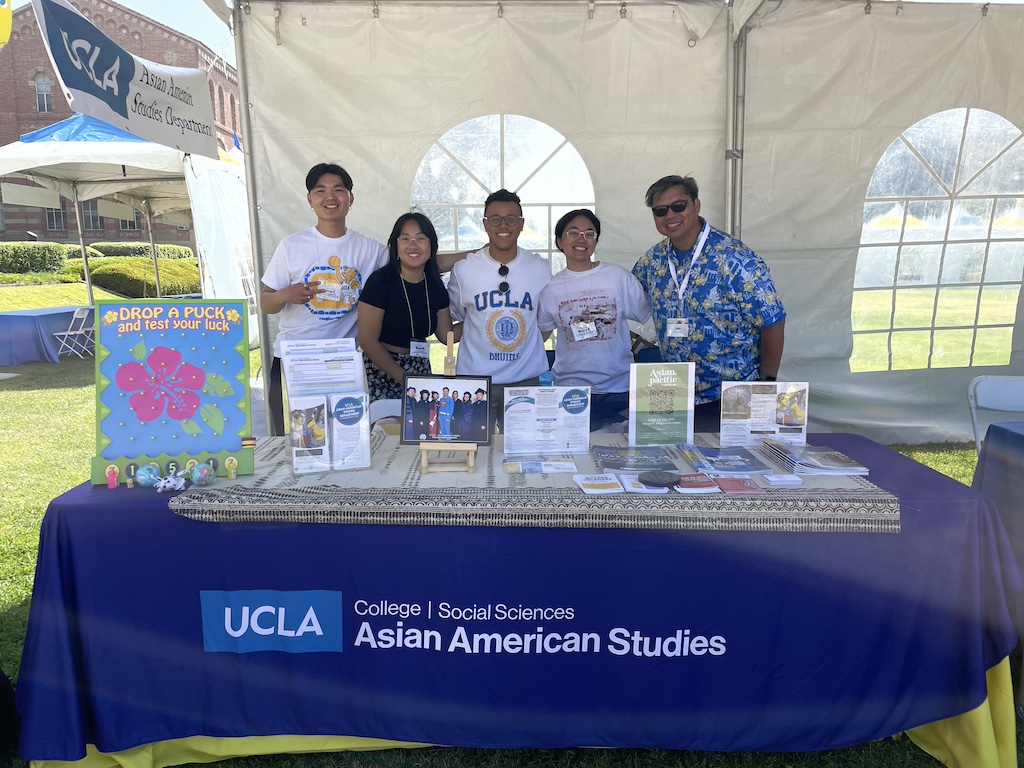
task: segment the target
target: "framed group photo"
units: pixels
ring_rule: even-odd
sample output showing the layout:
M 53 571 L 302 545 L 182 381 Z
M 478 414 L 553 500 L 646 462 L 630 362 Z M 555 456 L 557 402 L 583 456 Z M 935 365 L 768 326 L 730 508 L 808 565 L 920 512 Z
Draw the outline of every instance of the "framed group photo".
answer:
M 404 379 L 404 400 L 401 442 L 405 444 L 428 442 L 468 442 L 484 445 L 490 445 L 493 420 L 490 416 L 491 408 L 491 377 L 450 377 L 438 375 L 422 376 L 406 375 Z

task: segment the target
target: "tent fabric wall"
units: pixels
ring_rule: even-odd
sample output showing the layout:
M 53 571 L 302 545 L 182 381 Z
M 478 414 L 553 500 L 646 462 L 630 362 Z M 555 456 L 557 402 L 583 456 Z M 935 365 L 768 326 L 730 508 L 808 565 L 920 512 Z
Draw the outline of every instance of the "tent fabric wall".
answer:
M 692 173 L 701 185 L 702 212 L 714 225 L 724 225 L 726 182 L 727 57 L 733 54 L 727 15 L 718 3 L 630 5 L 624 19 L 616 7 L 599 5 L 589 20 L 586 5 L 506 4 L 500 19 L 494 6 L 380 3 L 376 19 L 371 4 L 282 2 L 276 19 L 274 3 L 255 0 L 235 16 L 239 58 L 252 106 L 247 113 L 260 266 L 264 268 L 282 236 L 314 223 L 304 198 L 303 175 L 313 163 L 329 159 L 345 165 L 355 179 L 355 205 L 348 221 L 354 229 L 384 239 L 397 215 L 408 209 L 413 176 L 432 142 L 466 120 L 495 113 L 518 114 L 547 123 L 572 141 L 590 169 L 603 230 L 598 257 L 629 266 L 658 238 L 642 196 L 650 182 L 667 173 Z M 865 191 L 876 162 L 898 133 L 929 114 L 954 107 L 977 106 L 992 110 L 1022 127 L 1020 51 L 1024 8 L 992 5 L 983 16 L 979 5 L 875 4 L 870 15 L 859 2 L 810 0 L 767 4 L 750 22 L 746 79 L 742 238 L 768 260 L 789 315 L 782 377 L 810 381 L 813 427 L 860 432 L 885 441 L 965 437 L 969 434 L 964 397 L 967 382 L 978 373 L 1022 373 L 1019 333 L 1010 367 L 856 374 L 849 373 L 851 295 Z M 755 5 L 743 1 L 733 13 L 743 19 Z M 705 12 L 703 28 L 692 14 Z
M 748 36 L 748 57 L 743 237 L 769 261 L 789 312 L 783 376 L 811 382 L 811 412 L 817 427 L 837 431 L 850 429 L 886 442 L 914 439 L 967 439 L 971 433 L 966 405 L 967 384 L 977 374 L 1020 374 L 1024 369 L 1024 307 L 1019 303 L 1010 366 L 938 369 L 851 374 L 848 360 L 852 347 L 850 311 L 865 195 L 877 161 L 896 137 L 921 119 L 944 110 L 968 107 L 989 109 L 1024 129 L 1024 69 L 1019 41 L 1024 38 L 1024 7 L 991 5 L 984 16 L 979 5 L 929 5 L 905 3 L 899 13 L 894 5 L 875 4 L 869 15 L 858 2 L 784 3 L 779 11 L 762 19 Z

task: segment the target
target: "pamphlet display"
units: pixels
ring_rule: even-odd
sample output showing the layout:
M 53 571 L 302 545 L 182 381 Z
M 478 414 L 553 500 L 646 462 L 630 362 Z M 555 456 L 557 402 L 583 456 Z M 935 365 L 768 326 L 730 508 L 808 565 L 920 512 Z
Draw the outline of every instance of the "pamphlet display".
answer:
M 361 391 L 328 395 L 302 395 L 289 398 L 290 438 L 294 472 L 301 473 L 362 468 L 370 465 L 369 425 L 369 408 L 368 395 Z
M 591 397 L 589 387 L 510 387 L 505 389 L 504 414 L 504 454 L 512 456 L 550 452 L 585 453 L 589 448 L 590 416 Z
M 194 300 L 157 300 L 149 301 L 98 301 L 96 307 L 96 449 L 91 468 L 92 484 L 127 484 L 141 467 L 155 464 L 158 476 L 171 475 L 197 464 L 209 464 L 219 476 L 253 474 L 253 445 L 250 413 L 248 312 L 245 300 L 214 301 Z
M 693 442 L 693 426 L 695 383 L 693 363 L 635 363 L 630 366 L 628 441 L 630 446 L 657 445 L 670 445 L 681 441 L 688 443 Z
M 806 444 L 808 397 L 808 382 L 723 382 L 722 384 L 722 407 L 720 441 L 721 446 L 735 446 L 760 447 L 763 438 L 771 438 L 795 446 L 802 446 Z
M 288 419 L 293 471 L 297 474 L 369 467 L 370 463 L 369 397 L 364 388 L 362 355 L 356 349 L 352 338 L 284 341 L 281 347 L 282 368 L 288 391 Z

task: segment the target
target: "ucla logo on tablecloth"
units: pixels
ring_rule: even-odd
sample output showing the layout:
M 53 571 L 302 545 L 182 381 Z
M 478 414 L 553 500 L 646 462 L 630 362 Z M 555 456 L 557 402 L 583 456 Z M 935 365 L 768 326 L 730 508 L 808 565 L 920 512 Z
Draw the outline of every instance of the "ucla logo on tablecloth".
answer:
M 300 591 L 252 590 L 231 591 L 205 590 L 200 592 L 204 648 L 208 652 L 246 653 L 264 651 L 275 651 L 291 653 L 324 652 L 341 652 L 343 648 L 342 627 L 342 592 L 320 590 Z

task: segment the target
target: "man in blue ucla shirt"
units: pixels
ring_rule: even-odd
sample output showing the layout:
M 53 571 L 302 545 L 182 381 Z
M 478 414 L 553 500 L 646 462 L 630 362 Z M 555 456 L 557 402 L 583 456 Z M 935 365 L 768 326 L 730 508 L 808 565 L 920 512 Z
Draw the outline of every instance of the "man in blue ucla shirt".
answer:
M 722 381 L 776 380 L 784 346 L 785 311 L 764 261 L 738 239 L 709 225 L 701 216 L 697 184 L 693 178 L 674 175 L 657 180 L 646 192 L 646 205 L 651 208 L 657 230 L 666 238 L 646 252 L 632 270 L 644 288 L 650 302 L 661 354 L 666 362 L 695 362 L 696 384 L 695 431 L 719 431 Z

